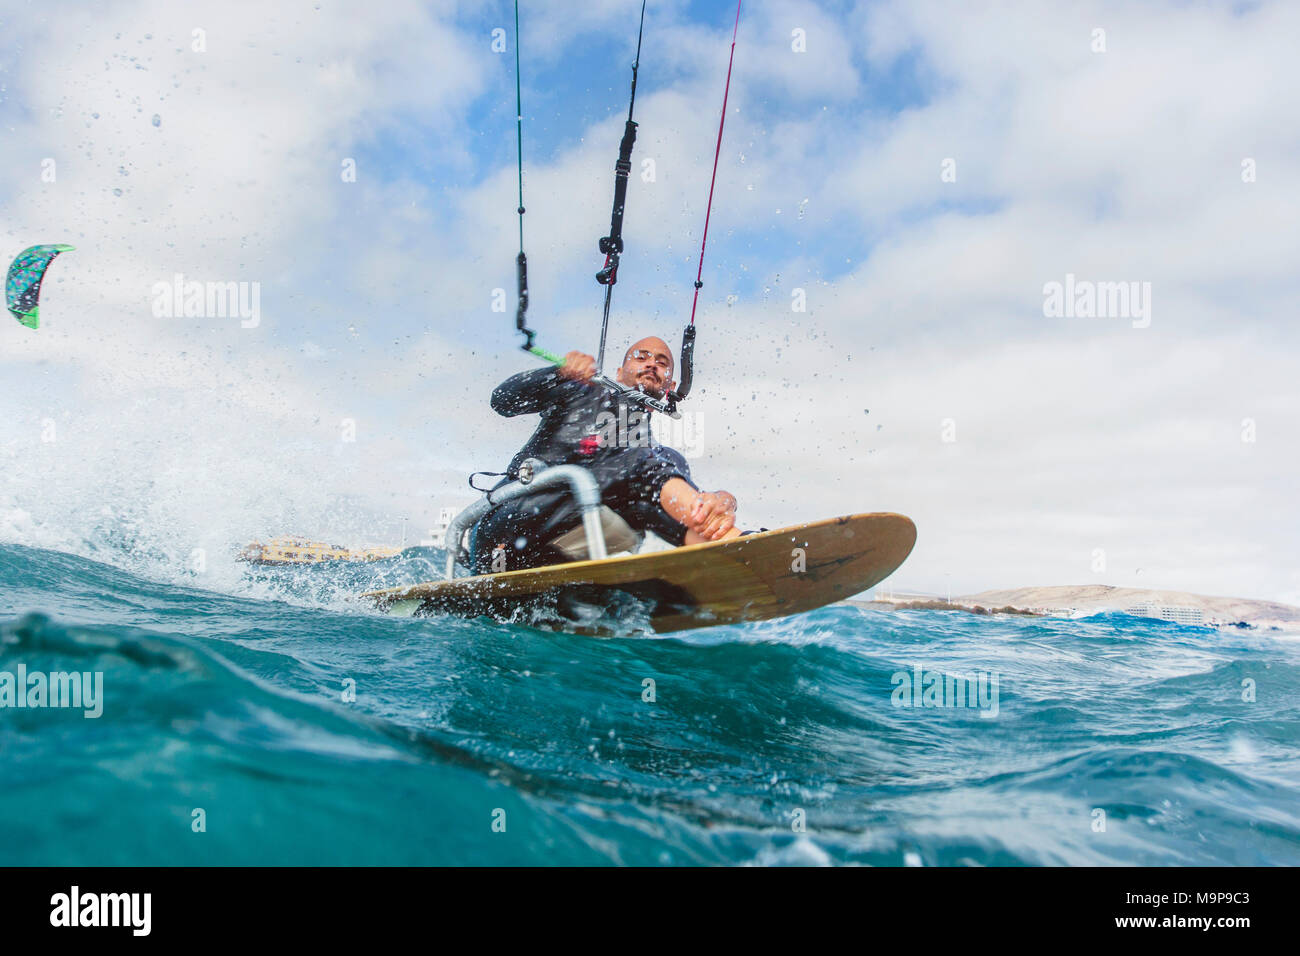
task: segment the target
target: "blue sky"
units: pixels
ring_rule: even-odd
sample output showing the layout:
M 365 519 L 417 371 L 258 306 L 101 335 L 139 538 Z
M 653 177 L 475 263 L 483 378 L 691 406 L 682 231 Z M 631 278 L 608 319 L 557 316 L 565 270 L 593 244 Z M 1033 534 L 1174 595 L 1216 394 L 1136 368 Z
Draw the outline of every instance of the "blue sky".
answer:
M 627 105 L 639 7 L 628 2 L 566 36 L 562 44 L 552 38 L 553 17 L 522 15 L 525 203 L 531 202 L 530 173 L 535 166 L 554 164 L 599 122 L 614 123 L 609 135 L 591 143 L 607 167 L 598 178 L 575 181 L 566 187 L 596 207 L 607 208 L 612 201 L 613 167 Z M 357 144 L 357 162 L 392 180 L 413 177 L 430 184 L 429 208 L 436 215 L 454 215 L 455 197 L 514 166 L 516 159 L 514 30 L 512 4 L 480 4 L 455 19 L 461 30 L 481 40 L 474 56 L 485 69 L 482 92 L 463 103 L 463 129 L 452 147 L 419 113 L 389 115 L 386 124 Z M 694 107 L 711 120 L 689 141 L 676 125 L 640 126 L 625 229 L 629 238 L 655 229 L 638 205 L 640 161 L 656 139 L 675 139 L 699 161 L 683 177 L 691 192 L 694 217 L 656 233 L 678 250 L 678 280 L 692 281 L 694 269 L 682 267 L 698 240 L 709 183 L 717 115 L 721 109 L 734 8 L 724 3 L 650 6 L 638 86 L 641 108 L 636 117 L 643 125 L 646 102 L 684 82 L 694 84 Z M 853 56 L 862 87 L 851 97 L 796 96 L 772 78 L 745 68 L 754 56 L 745 34 L 755 28 L 743 17 L 738 49 L 740 65 L 730 103 L 757 110 L 760 137 L 778 125 L 814 116 L 817 133 L 831 149 L 869 116 L 881 120 L 926 102 L 926 71 L 918 52 L 908 51 L 881 65 Z M 867 255 L 887 223 L 851 224 L 851 214 L 830 209 L 821 213 L 830 228 L 797 236 L 790 230 L 799 210 L 797 198 L 783 209 L 787 219 L 737 220 L 720 207 L 708 267 L 724 269 L 740 294 L 755 295 L 792 245 L 797 245 L 822 279 L 834 280 Z M 680 30 L 696 32 L 710 56 L 689 64 L 661 55 Z M 901 211 L 905 221 L 956 210 L 976 211 L 990 200 L 944 199 Z M 598 311 L 601 292 L 594 282 L 568 288 L 565 303 Z M 752 136 L 739 143 L 734 122 L 730 137 L 724 136 L 723 163 L 763 148 Z M 627 257 L 624 275 L 631 281 L 662 261 L 634 248 Z M 572 265 L 574 278 L 601 265 L 594 243 L 608 228 L 608 212 L 590 240 L 591 253 Z M 812 193 L 822 171 L 809 168 L 803 182 L 787 183 L 790 197 Z M 494 53 L 488 42 L 494 28 L 507 30 L 505 53 Z M 513 193 L 493 211 L 499 221 L 513 219 Z M 525 245 L 544 242 L 533 220 L 525 218 Z M 661 296 L 681 291 L 665 276 L 653 290 Z M 530 38 L 540 32 L 549 42 L 529 56 Z M 354 222 L 362 229 L 371 209 L 357 208 Z M 510 278 L 513 259 L 500 263 L 504 283 Z M 842 3 L 824 11 L 829 17 L 852 7 Z M 726 243 L 716 237 L 726 229 Z

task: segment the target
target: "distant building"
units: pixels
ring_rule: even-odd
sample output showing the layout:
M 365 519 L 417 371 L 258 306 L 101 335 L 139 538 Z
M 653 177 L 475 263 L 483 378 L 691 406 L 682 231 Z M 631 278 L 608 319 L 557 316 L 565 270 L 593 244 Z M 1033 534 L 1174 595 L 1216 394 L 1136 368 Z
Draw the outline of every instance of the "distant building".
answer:
M 352 549 L 345 546 L 287 536 L 274 538 L 264 544 L 257 541 L 252 542 L 238 554 L 237 560 L 259 565 L 310 565 L 336 561 L 376 561 L 397 555 L 401 549 L 389 547 L 375 547 Z
M 873 595 L 873 601 L 880 603 L 901 603 L 926 600 L 937 600 L 935 595 L 916 592 L 896 591 L 891 587 L 877 587 Z
M 458 512 L 456 508 L 444 507 L 440 509 L 436 526 L 430 529 L 430 539 L 420 541 L 420 546 L 445 547 L 446 535 L 450 525 Z
M 1188 606 L 1145 604 L 1138 604 L 1126 609 L 1126 613 L 1136 616 L 1150 617 L 1193 626 L 1205 626 L 1204 612 L 1200 608 Z

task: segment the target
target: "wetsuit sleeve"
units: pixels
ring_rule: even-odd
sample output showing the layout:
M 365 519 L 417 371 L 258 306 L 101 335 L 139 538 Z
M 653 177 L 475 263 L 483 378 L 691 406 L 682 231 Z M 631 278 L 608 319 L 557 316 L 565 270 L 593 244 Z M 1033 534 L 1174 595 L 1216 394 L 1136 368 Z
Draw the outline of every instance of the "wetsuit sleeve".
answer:
M 684 457 L 677 450 L 660 445 L 654 448 L 655 457 L 659 463 L 654 472 L 659 476 L 658 484 L 661 489 L 663 483 L 673 477 L 680 477 L 698 491 L 698 487 L 692 479 L 689 467 Z
M 552 405 L 556 399 L 555 391 L 567 383 L 560 379 L 555 368 L 541 368 L 520 373 L 509 378 L 495 389 L 491 397 L 491 406 L 497 413 L 508 417 L 539 412 Z
M 673 518 L 664 511 L 659 501 L 659 497 L 664 484 L 673 477 L 680 477 L 698 492 L 698 487 L 692 479 L 689 468 L 683 456 L 675 450 L 664 446 L 656 446 L 637 470 L 635 485 L 639 492 L 631 509 L 633 515 L 628 519 L 635 527 L 652 532 L 670 544 L 680 546 L 684 543 L 687 527 Z

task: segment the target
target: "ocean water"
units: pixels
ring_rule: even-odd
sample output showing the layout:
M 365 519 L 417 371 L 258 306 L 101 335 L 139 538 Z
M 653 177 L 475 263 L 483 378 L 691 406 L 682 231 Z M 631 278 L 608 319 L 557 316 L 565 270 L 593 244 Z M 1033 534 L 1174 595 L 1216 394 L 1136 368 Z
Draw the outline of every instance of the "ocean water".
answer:
M 1069 620 L 833 607 L 792 619 L 655 637 L 591 638 L 484 620 L 385 618 L 347 600 L 361 588 L 429 578 L 439 555 L 416 552 L 383 564 L 256 575 L 215 591 L 56 551 L 0 544 L 0 673 L 102 673 L 101 716 L 70 708 L 0 707 L 0 865 L 338 864 L 1153 865 L 1300 863 L 1300 637 L 1246 630 L 1216 631 L 1118 615 Z M 973 677 L 984 696 L 954 698 L 955 686 L 928 684 L 931 675 Z

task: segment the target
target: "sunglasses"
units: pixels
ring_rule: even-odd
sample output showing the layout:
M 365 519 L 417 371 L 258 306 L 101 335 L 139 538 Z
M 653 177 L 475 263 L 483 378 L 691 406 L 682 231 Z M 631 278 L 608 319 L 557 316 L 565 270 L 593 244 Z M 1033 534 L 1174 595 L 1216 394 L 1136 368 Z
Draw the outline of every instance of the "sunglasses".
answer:
M 643 361 L 654 358 L 656 365 L 660 368 L 666 370 L 671 370 L 672 366 L 672 362 L 670 358 L 661 354 L 657 356 L 649 350 L 645 349 L 634 349 L 629 354 L 630 358 L 637 361 Z

